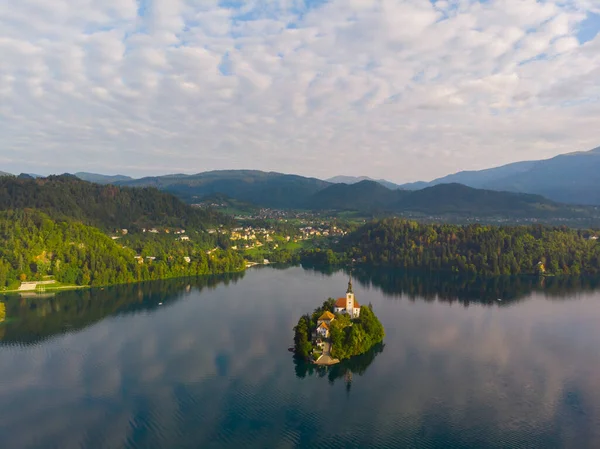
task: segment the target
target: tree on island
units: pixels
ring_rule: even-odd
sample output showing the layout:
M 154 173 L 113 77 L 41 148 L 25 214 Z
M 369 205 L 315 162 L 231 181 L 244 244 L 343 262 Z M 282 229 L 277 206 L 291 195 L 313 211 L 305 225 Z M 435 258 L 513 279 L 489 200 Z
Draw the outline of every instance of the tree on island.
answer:
M 372 310 L 372 305 L 367 306 L 361 306 L 361 310 L 359 318 L 353 319 L 349 326 L 342 320 L 333 320 L 330 327 L 331 339 L 331 356 L 341 360 L 365 353 L 375 345 L 382 342 L 385 334 L 383 326 Z

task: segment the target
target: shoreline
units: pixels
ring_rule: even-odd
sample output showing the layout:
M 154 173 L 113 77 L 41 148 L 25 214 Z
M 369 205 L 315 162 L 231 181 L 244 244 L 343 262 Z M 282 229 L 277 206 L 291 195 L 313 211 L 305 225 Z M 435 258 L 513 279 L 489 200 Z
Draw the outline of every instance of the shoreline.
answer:
M 113 284 L 99 285 L 91 286 L 93 285 L 61 285 L 53 287 L 47 287 L 43 289 L 22 290 L 16 289 L 4 290 L 0 290 L 0 296 L 6 294 L 17 294 L 29 296 L 41 295 L 58 291 L 62 291 L 88 289 L 94 289 L 98 288 L 101 289 L 118 286 L 129 285 L 134 285 L 149 282 L 163 281 L 165 280 L 191 278 L 209 276 L 216 276 L 237 273 L 246 272 L 249 267 L 245 267 L 242 269 L 217 273 L 213 273 L 191 276 L 186 276 L 168 277 L 138 281 Z M 257 264 L 262 266 L 264 264 Z

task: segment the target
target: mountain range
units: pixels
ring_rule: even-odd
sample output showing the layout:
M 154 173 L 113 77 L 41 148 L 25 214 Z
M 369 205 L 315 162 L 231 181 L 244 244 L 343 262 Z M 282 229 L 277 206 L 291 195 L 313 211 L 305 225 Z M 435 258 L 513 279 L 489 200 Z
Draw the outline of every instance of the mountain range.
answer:
M 401 189 L 414 190 L 441 184 L 457 183 L 472 187 L 492 190 L 529 193 L 541 195 L 554 201 L 575 204 L 600 205 L 600 147 L 589 151 L 564 154 L 546 160 L 518 162 L 494 168 L 477 171 L 463 171 L 427 182 L 420 182 L 401 185 Z
M 78 178 L 95 183 L 134 187 L 153 187 L 173 194 L 188 203 L 197 203 L 210 196 L 221 195 L 261 207 L 278 208 L 329 209 L 388 210 L 395 211 L 419 206 L 408 192 L 418 191 L 440 185 L 454 184 L 439 191 L 432 190 L 450 202 L 444 208 L 456 203 L 460 198 L 449 198 L 445 192 L 453 192 L 474 199 L 476 194 L 470 190 L 461 190 L 455 184 L 486 191 L 504 192 L 502 198 L 519 199 L 518 204 L 522 204 L 523 196 L 509 196 L 505 193 L 536 195 L 535 201 L 526 200 L 528 204 L 547 204 L 546 209 L 556 210 L 556 203 L 583 205 L 600 205 L 600 147 L 590 151 L 565 154 L 546 160 L 518 162 L 494 168 L 476 171 L 463 171 L 427 182 L 419 182 L 400 185 L 381 179 L 374 180 L 367 177 L 337 176 L 326 180 L 289 174 L 251 170 L 221 170 L 204 172 L 192 175 L 174 174 L 136 179 L 123 175 L 110 176 L 84 172 L 75 173 Z M 481 197 L 501 199 L 489 193 L 481 193 Z M 462 204 L 461 209 L 468 210 L 468 204 Z M 20 175 L 23 179 L 31 175 Z
M 187 202 L 193 203 L 218 194 L 261 207 L 288 209 L 351 211 L 370 214 L 403 213 L 430 215 L 450 215 L 466 217 L 482 217 L 545 218 L 572 217 L 587 218 L 595 213 L 591 208 L 563 205 L 540 196 L 515 192 L 500 192 L 474 188 L 455 183 L 435 185 L 418 190 L 389 189 L 377 181 L 365 180 L 350 184 L 329 182 L 295 175 L 249 170 L 232 170 L 228 171 L 214 171 L 191 175 L 180 174 L 117 182 L 118 185 L 132 187 L 155 187 L 175 195 Z
M 351 210 L 370 213 L 407 213 L 429 215 L 450 215 L 468 217 L 552 218 L 564 217 L 579 218 L 594 216 L 596 212 L 594 208 L 556 203 L 539 195 L 478 189 L 455 183 L 449 184 L 441 184 L 414 191 L 404 190 L 391 190 L 373 181 L 362 181 L 355 184 L 334 184 L 312 195 L 306 203 L 306 208 L 317 210 Z

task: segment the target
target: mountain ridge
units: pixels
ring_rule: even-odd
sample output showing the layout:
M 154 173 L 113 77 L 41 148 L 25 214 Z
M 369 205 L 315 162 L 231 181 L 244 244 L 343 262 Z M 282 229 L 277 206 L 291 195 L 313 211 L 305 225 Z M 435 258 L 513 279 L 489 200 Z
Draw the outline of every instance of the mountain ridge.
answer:
M 401 186 L 390 181 L 383 179 L 376 179 L 366 176 L 354 176 L 338 175 L 333 177 L 325 179 L 325 181 L 335 184 L 343 183 L 344 184 L 353 184 L 358 183 L 362 181 L 373 181 L 378 183 L 392 190 L 399 189 Z
M 563 154 L 544 160 L 516 162 L 493 168 L 481 170 L 462 171 L 426 182 L 419 182 L 404 184 L 399 187 L 409 190 L 419 189 L 445 183 L 454 182 L 466 185 L 470 187 L 501 191 L 505 191 L 538 194 L 558 202 L 573 204 L 600 205 L 600 175 L 600 147 L 587 151 L 581 151 Z

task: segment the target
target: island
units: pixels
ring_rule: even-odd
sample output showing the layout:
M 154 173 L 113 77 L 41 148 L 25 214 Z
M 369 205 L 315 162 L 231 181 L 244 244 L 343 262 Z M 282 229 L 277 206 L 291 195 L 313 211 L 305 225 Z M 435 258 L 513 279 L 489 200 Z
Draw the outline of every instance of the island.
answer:
M 376 345 L 382 342 L 385 334 L 383 326 L 373 311 L 372 305 L 360 305 L 355 296 L 352 284 L 352 278 L 350 277 L 345 297 L 328 299 L 311 314 L 306 314 L 301 317 L 294 329 L 294 345 L 293 350 L 296 356 L 313 362 L 320 365 L 333 365 L 345 359 L 363 354 Z

